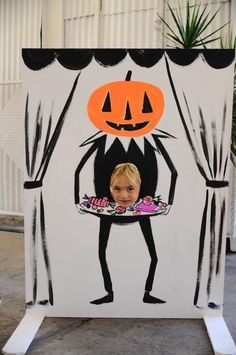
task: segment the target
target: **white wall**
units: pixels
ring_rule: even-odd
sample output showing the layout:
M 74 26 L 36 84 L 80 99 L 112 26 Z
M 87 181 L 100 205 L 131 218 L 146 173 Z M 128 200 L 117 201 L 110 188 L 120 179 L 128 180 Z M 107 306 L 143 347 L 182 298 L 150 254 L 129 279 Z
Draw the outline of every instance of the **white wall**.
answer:
M 60 48 L 64 46 L 63 21 L 63 0 L 43 0 L 42 17 L 42 48 Z
M 167 6 L 164 6 L 165 1 L 157 0 L 88 0 L 84 2 L 75 0 L 64 0 L 64 39 L 65 47 L 78 47 L 82 48 L 91 47 L 109 48 L 114 47 L 120 47 L 133 48 L 137 47 L 148 48 L 154 48 L 163 47 L 171 44 L 163 35 L 167 30 L 158 16 L 158 12 L 172 27 L 174 24 Z M 216 12 L 220 6 L 221 10 L 207 30 L 206 35 L 230 20 L 230 0 L 208 0 L 208 10 L 212 14 Z M 174 10 L 179 3 L 184 7 L 185 1 L 169 0 L 169 3 Z M 228 28 L 226 28 L 214 36 L 217 37 L 225 32 L 228 32 Z M 208 47 L 212 47 L 219 46 L 219 43 L 209 44 Z M 195 3 L 195 0 L 191 0 L 190 3 Z M 203 7 L 206 1 L 202 1 Z

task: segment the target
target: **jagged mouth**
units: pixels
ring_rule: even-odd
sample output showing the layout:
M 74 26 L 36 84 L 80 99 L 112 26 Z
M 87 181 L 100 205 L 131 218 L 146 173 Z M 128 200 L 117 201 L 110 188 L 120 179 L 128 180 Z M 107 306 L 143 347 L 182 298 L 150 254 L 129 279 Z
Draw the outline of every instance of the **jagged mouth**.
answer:
M 116 130 L 121 130 L 130 131 L 139 130 L 145 127 L 150 122 L 148 121 L 142 123 L 130 124 L 117 124 L 112 122 L 106 121 L 106 124 L 112 128 Z

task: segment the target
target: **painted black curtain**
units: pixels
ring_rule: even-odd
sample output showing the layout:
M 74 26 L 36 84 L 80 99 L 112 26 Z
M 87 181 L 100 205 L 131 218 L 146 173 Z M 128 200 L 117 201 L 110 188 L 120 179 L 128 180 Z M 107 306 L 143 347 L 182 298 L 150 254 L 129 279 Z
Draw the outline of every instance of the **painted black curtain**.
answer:
M 214 88 L 211 93 L 211 85 L 210 78 L 201 80 L 208 89 L 209 94 L 208 97 L 209 102 L 205 102 L 203 95 L 199 94 L 197 99 L 198 101 L 196 108 L 191 101 L 191 96 L 193 92 L 190 86 L 188 88 L 175 80 L 175 74 L 173 74 L 176 70 L 171 59 L 171 52 L 170 55 L 165 55 L 166 67 L 174 97 L 178 110 L 186 135 L 191 150 L 198 169 L 205 182 L 206 190 L 201 223 L 199 234 L 199 250 L 197 268 L 197 274 L 195 292 L 193 301 L 195 306 L 202 308 L 208 307 L 216 309 L 223 305 L 220 300 L 224 297 L 219 294 L 220 285 L 224 276 L 224 270 L 222 270 L 225 258 L 226 216 L 229 179 L 230 147 L 229 137 L 231 124 L 232 110 L 232 101 L 226 99 L 231 87 L 231 98 L 233 90 L 233 77 L 229 87 L 222 87 L 222 95 L 219 97 L 214 97 Z M 220 71 L 227 67 L 226 63 L 231 64 L 234 56 L 233 51 L 207 50 L 197 58 L 196 71 L 198 66 L 199 74 L 204 76 L 204 70 L 211 64 L 210 71 L 213 78 L 221 75 Z M 216 112 L 213 107 L 217 105 L 221 108 Z M 200 85 L 197 81 L 191 85 Z M 199 91 L 203 90 L 203 87 L 199 86 Z M 221 85 L 220 78 L 217 85 Z M 203 269 L 209 270 L 203 273 Z
M 24 184 L 24 189 L 31 191 L 32 206 L 31 217 L 31 244 L 25 247 L 31 248 L 31 266 L 28 266 L 32 273 L 31 277 L 32 281 L 32 298 L 26 301 L 28 307 L 34 305 L 36 301 L 41 305 L 45 305 L 49 303 L 53 306 L 54 300 L 51 265 L 50 260 L 50 253 L 47 242 L 45 218 L 45 211 L 43 195 L 43 180 L 46 173 L 52 155 L 57 142 L 60 136 L 61 131 L 77 85 L 78 75 L 72 86 L 71 92 L 69 94 L 66 102 L 58 119 L 50 115 L 50 117 L 45 117 L 42 110 L 41 103 L 39 102 L 36 114 L 31 113 L 31 118 L 29 111 L 29 103 L 30 97 L 28 93 L 25 106 L 25 160 L 27 176 L 27 180 Z M 44 294 L 38 295 L 38 266 L 39 264 L 38 259 L 40 254 L 38 254 L 38 246 L 42 251 L 43 263 L 45 267 L 47 281 L 47 285 Z M 34 136 L 30 136 L 29 127 L 31 121 L 35 125 L 31 130 Z M 41 135 L 44 128 L 46 131 L 46 135 Z

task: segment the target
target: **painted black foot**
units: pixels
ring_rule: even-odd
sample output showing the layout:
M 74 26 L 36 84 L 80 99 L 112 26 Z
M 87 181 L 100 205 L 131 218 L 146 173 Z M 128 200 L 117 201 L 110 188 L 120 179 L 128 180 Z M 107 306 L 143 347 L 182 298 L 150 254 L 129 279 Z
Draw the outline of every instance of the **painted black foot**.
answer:
M 49 302 L 46 298 L 45 300 L 41 300 L 37 303 L 40 305 L 48 305 L 49 303 Z
M 144 298 L 143 296 L 143 301 L 144 303 L 155 304 L 161 304 L 166 303 L 166 301 L 159 299 L 150 295 L 149 292 L 145 291 Z
M 212 309 L 216 309 L 214 310 L 220 309 L 220 306 L 215 304 L 214 302 L 210 302 L 209 304 L 208 302 L 208 307 Z
M 113 297 L 113 292 L 112 292 L 110 293 L 109 293 L 105 296 L 103 297 L 90 302 L 92 304 L 99 305 L 105 303 L 109 303 L 113 302 L 114 296 Z
M 30 308 L 34 306 L 35 305 L 35 301 L 28 301 L 30 302 L 26 302 L 26 308 Z

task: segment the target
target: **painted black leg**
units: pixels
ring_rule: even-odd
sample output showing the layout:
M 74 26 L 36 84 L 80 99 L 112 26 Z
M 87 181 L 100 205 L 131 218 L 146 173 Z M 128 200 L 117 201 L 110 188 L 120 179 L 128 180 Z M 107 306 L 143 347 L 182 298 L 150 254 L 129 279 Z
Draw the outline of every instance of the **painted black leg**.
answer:
M 107 245 L 109 237 L 111 225 L 112 223 L 109 219 L 105 219 L 101 218 L 100 222 L 99 239 L 99 259 L 101 267 L 104 283 L 105 290 L 106 290 L 108 294 L 111 294 L 113 290 L 112 287 L 112 283 L 106 259 L 106 253 Z
M 102 217 L 100 221 L 99 240 L 99 259 L 101 267 L 104 283 L 105 290 L 107 291 L 107 295 L 103 297 L 90 302 L 91 304 L 98 305 L 106 303 L 110 303 L 113 302 L 114 297 L 112 287 L 112 283 L 106 259 L 106 250 L 110 232 L 111 224 L 112 223 L 109 219 L 103 218 Z
M 158 262 L 156 251 L 152 230 L 150 219 L 151 218 L 147 217 L 145 218 L 141 218 L 139 221 L 140 225 L 145 241 L 147 245 L 151 260 L 151 261 L 147 278 L 145 286 L 145 291 L 150 292 L 152 289 L 157 262 Z
M 167 302 L 165 301 L 150 295 L 148 291 L 145 291 L 144 295 L 143 300 L 144 303 L 155 304 L 162 304 Z
M 92 304 L 98 305 L 106 303 L 110 303 L 113 302 L 114 296 L 112 291 L 111 293 L 109 293 L 105 296 L 103 297 L 90 302 Z

